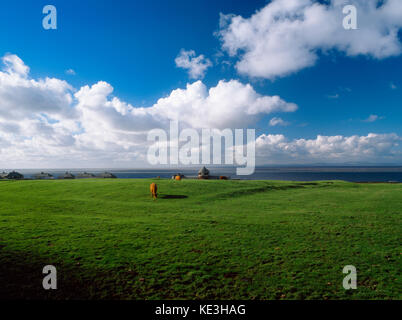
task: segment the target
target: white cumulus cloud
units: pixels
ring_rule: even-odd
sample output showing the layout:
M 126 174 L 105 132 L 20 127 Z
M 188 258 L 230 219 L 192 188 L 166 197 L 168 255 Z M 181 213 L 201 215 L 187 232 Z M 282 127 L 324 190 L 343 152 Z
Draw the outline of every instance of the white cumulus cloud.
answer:
M 346 3 L 342 0 L 329 0 L 324 4 L 311 0 L 274 0 L 248 18 L 230 14 L 221 16 L 220 28 L 218 35 L 222 42 L 222 48 L 232 56 L 239 56 L 239 60 L 236 65 L 238 72 L 251 76 L 271 79 L 284 76 L 315 64 L 321 52 L 332 50 L 337 50 L 348 56 L 364 55 L 379 59 L 400 55 L 402 47 L 398 37 L 398 32 L 402 27 L 402 0 L 388 0 L 380 3 L 376 0 L 356 0 L 351 3 L 357 7 L 357 30 L 344 30 L 342 23 L 344 16 L 342 10 Z
M 13 74 L 17 75 L 21 77 L 25 77 L 28 75 L 29 71 L 29 67 L 25 65 L 23 61 L 16 55 L 10 54 L 6 54 L 2 59 L 3 64 L 6 65 L 5 70 L 9 75 Z
M 71 75 L 76 75 L 76 74 L 75 70 L 74 70 L 70 68 L 71 69 L 67 69 L 65 72 L 66 74 Z
M 72 101 L 72 92 L 73 88 L 65 81 L 53 78 L 48 78 L 36 80 L 28 78 L 29 69 L 19 57 L 15 55 L 6 55 L 2 60 L 5 66 L 4 71 L 0 71 L 0 118 L 9 120 L 18 119 L 35 118 L 42 113 L 46 113 L 50 117 L 57 119 L 61 117 L 74 117 L 74 110 L 70 108 Z
M 175 89 L 168 97 L 160 99 L 153 107 L 152 113 L 173 120 L 179 120 L 186 123 L 190 126 L 196 128 L 243 128 L 255 122 L 261 115 L 276 112 L 292 112 L 297 110 L 297 105 L 285 101 L 278 96 L 264 96 L 259 94 L 248 84 L 245 85 L 236 80 L 226 81 L 221 80 L 216 86 L 209 89 L 200 81 L 195 82 L 187 85 L 186 89 Z
M 290 123 L 286 121 L 285 122 L 282 118 L 276 117 L 272 118 L 269 122 L 269 125 L 272 126 L 288 126 Z
M 205 75 L 207 69 L 213 65 L 210 60 L 206 58 L 202 55 L 196 56 L 195 50 L 187 50 L 181 49 L 180 54 L 176 57 L 175 62 L 177 67 L 182 68 L 187 70 L 190 78 L 193 79 L 202 79 Z
M 259 95 L 251 85 L 242 83 L 236 80 L 218 82 L 216 86 L 209 88 L 201 81 L 190 83 L 184 88 L 174 90 L 151 106 L 144 108 L 135 107 L 113 95 L 113 87 L 106 82 L 100 81 L 92 85 L 85 85 L 77 90 L 65 81 L 53 78 L 34 79 L 29 76 L 29 69 L 18 56 L 8 55 L 3 60 L 5 67 L 0 73 L 0 167 L 6 168 L 31 167 L 102 167 L 118 166 L 132 167 L 146 164 L 147 134 L 150 129 L 159 128 L 168 128 L 170 120 L 178 120 L 183 127 L 199 128 L 244 128 L 253 124 L 266 114 L 281 112 L 292 112 L 297 109 L 297 105 L 285 101 L 278 96 Z M 401 163 L 401 138 L 395 134 L 373 134 L 365 136 L 319 136 L 315 139 L 302 139 L 288 140 L 284 135 L 261 135 L 256 139 L 257 164 L 286 163 L 342 163 L 346 161 L 356 161 Z M 282 119 L 275 117 L 270 121 L 280 124 Z
M 380 116 L 372 114 L 373 115 L 371 115 L 366 119 L 362 121 L 365 122 L 369 122 L 367 123 L 375 122 L 375 121 L 384 119 L 384 117 L 382 116 Z
M 214 87 L 208 88 L 201 80 L 189 84 L 184 88 L 173 90 L 169 95 L 158 100 L 154 105 L 147 107 L 135 107 L 113 95 L 113 88 L 109 83 L 100 81 L 92 85 L 85 85 L 77 90 L 65 81 L 53 78 L 37 79 L 30 78 L 29 69 L 20 58 L 14 55 L 8 55 L 3 58 L 5 66 L 0 76 L 0 167 L 19 166 L 55 166 L 107 166 L 123 162 L 129 166 L 145 160 L 148 131 L 155 128 L 169 128 L 169 120 L 178 120 L 183 127 L 202 128 L 244 128 L 256 121 L 265 114 L 276 112 L 293 112 L 298 108 L 295 104 L 286 102 L 278 96 L 259 95 L 251 85 L 242 83 L 236 80 L 221 81 Z

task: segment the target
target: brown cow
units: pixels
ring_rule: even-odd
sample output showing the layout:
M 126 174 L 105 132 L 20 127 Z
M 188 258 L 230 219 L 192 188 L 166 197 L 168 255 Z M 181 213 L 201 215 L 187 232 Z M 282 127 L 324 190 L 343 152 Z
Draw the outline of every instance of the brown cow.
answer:
M 150 188 L 151 195 L 154 200 L 157 199 L 157 185 L 155 183 L 151 183 Z

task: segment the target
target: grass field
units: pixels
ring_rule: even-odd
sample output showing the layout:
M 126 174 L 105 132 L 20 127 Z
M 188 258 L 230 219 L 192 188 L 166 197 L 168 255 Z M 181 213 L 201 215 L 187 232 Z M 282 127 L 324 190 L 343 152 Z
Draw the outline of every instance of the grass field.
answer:
M 149 193 L 150 180 L 113 179 L 93 180 L 21 181 L 0 181 L 0 298 L 109 299 L 376 299 L 402 299 L 401 265 L 402 249 L 401 240 L 402 184 L 358 184 L 343 182 L 326 182 L 308 183 L 268 181 L 240 181 L 154 180 L 158 185 L 160 197 L 156 202 L 152 200 Z M 58 274 L 58 289 L 47 291 L 42 288 L 42 267 L 48 264 L 56 265 Z M 354 265 L 357 269 L 357 290 L 346 290 L 341 286 L 344 275 L 342 270 L 345 265 Z

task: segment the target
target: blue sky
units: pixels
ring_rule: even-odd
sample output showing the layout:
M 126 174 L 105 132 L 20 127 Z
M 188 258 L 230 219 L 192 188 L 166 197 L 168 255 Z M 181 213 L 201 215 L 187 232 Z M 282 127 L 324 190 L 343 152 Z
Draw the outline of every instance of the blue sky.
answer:
M 29 77 L 33 79 L 54 78 L 65 80 L 77 91 L 85 85 L 91 86 L 103 80 L 115 88 L 112 95 L 135 107 L 152 107 L 160 97 L 169 96 L 173 89 L 182 88 L 199 79 L 190 79 L 185 69 L 176 66 L 175 60 L 181 49 L 194 50 L 197 56 L 201 54 L 212 63 L 201 79 L 207 88 L 214 87 L 221 81 L 239 80 L 243 84 L 250 84 L 258 94 L 265 96 L 279 95 L 284 101 L 298 105 L 296 112 L 262 114 L 255 123 L 246 125 L 257 129 L 257 134 L 284 135 L 290 142 L 294 139 L 315 139 L 317 135 L 332 136 L 366 136 L 370 133 L 402 135 L 401 123 L 402 117 L 402 54 L 393 54 L 380 58 L 374 54 L 352 54 L 338 44 L 323 49 L 319 45 L 315 50 L 318 58 L 312 65 L 301 67 L 284 74 L 280 73 L 276 76 L 255 76 L 250 72 L 241 72 L 235 67 L 243 52 L 251 49 L 238 44 L 238 53 L 232 56 L 224 48 L 222 38 L 218 37 L 220 14 L 232 14 L 248 19 L 257 11 L 265 7 L 270 1 L 232 1 L 224 0 L 186 1 L 182 0 L 162 1 L 111 1 L 107 0 L 87 1 L 50 1 L 57 9 L 57 30 L 44 30 L 42 26 L 42 8 L 50 2 L 17 0 L 4 2 L 0 14 L 0 56 L 11 54 L 18 56 L 30 69 Z M 282 126 L 269 126 L 269 120 L 278 116 L 288 125 Z M 74 69 L 75 75 L 67 74 L 67 69 Z M 399 31 L 397 39 L 401 40 L 401 29 L 396 26 Z M 398 157 L 393 163 L 400 163 Z

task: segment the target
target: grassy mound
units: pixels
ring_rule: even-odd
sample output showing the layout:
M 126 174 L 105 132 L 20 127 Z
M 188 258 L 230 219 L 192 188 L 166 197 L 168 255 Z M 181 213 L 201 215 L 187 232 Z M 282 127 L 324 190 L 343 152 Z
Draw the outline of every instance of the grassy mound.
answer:
M 158 183 L 159 199 L 153 202 L 149 192 L 150 179 L 132 180 L 125 179 L 97 180 L 20 181 L 0 181 L 0 298 L 98 299 L 103 298 L 118 299 L 314 299 L 401 299 L 401 238 L 402 184 L 358 184 L 342 182 L 322 182 L 312 183 L 257 181 L 240 181 L 152 180 Z M 56 265 L 58 274 L 58 290 L 45 291 L 42 287 L 42 268 L 48 264 Z M 345 265 L 354 265 L 357 269 L 358 290 L 346 290 L 341 286 L 344 275 L 342 270 Z

